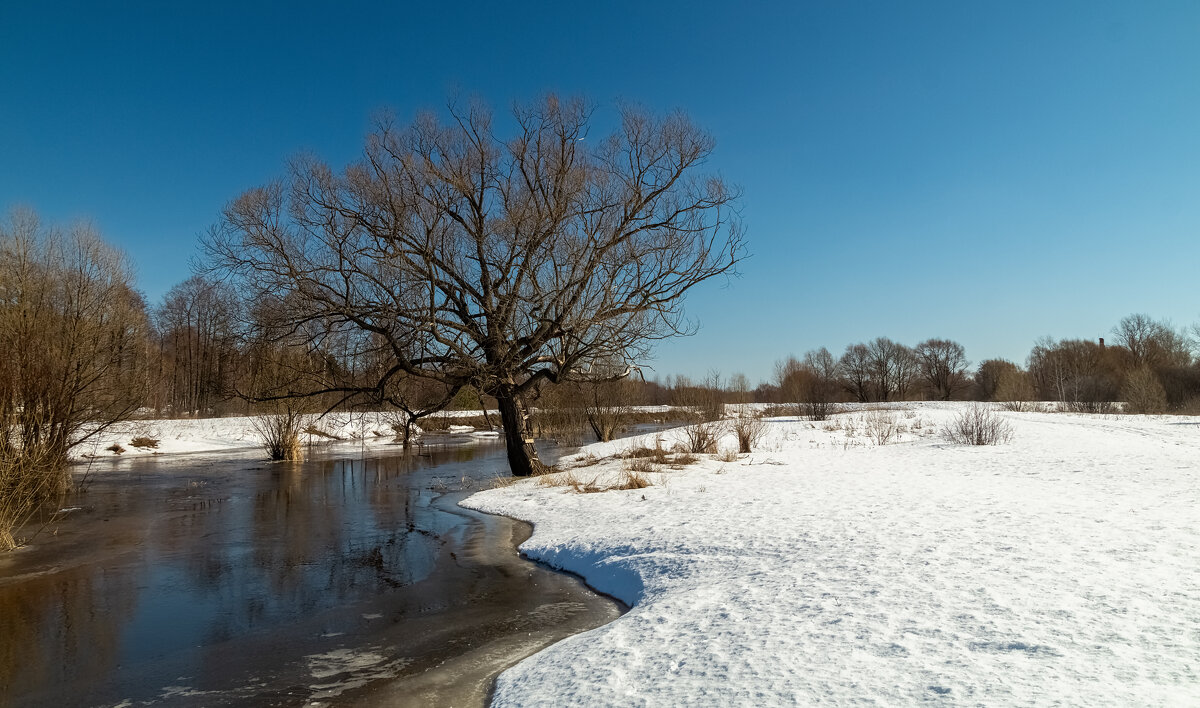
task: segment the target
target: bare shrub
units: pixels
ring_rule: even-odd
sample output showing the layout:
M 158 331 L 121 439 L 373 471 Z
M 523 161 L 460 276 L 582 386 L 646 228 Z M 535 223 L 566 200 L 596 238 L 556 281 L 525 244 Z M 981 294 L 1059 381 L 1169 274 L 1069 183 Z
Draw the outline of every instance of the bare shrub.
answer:
M 1166 411 L 1167 405 L 1167 398 L 1164 388 L 1155 372 L 1148 366 L 1142 366 L 1129 373 L 1121 390 L 1121 396 L 1125 402 L 1125 412 L 1139 414 L 1160 414 Z
M 943 429 L 942 434 L 945 439 L 956 444 L 973 445 L 994 445 L 1009 442 L 1013 434 L 1011 425 L 988 406 L 977 404 L 957 415 L 955 419 Z
M 718 420 L 692 424 L 683 428 L 684 438 L 684 451 L 696 454 L 715 454 L 717 450 L 717 444 L 722 432 L 723 427 Z
M 123 446 L 118 443 L 114 443 L 105 448 L 105 450 L 110 451 L 117 455 L 123 454 L 126 450 Z
M 899 433 L 897 420 L 894 414 L 888 411 L 880 410 L 874 410 L 866 414 L 863 421 L 865 434 L 877 445 L 884 445 Z
M 717 460 L 728 463 L 737 461 L 738 457 L 738 453 L 732 449 L 728 449 L 718 455 Z
M 157 449 L 159 445 L 160 440 L 148 437 L 141 436 L 132 438 L 130 445 L 133 447 L 141 449 Z
M 733 420 L 733 428 L 739 444 L 739 452 L 748 453 L 760 442 L 766 430 L 765 423 L 762 418 L 755 416 L 744 410 Z
M 300 433 L 306 426 L 306 416 L 295 410 L 290 408 L 281 413 L 256 416 L 251 419 L 251 424 L 258 435 L 264 448 L 272 460 L 302 460 L 302 450 L 300 440 Z

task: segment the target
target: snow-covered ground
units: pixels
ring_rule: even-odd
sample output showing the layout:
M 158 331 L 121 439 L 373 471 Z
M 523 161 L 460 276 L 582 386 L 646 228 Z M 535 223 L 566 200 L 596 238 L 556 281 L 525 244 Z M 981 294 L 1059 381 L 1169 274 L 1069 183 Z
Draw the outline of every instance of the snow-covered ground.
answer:
M 254 427 L 254 417 L 226 417 L 217 418 L 135 420 L 118 424 L 73 449 L 72 454 L 77 457 L 91 457 L 134 456 L 160 454 L 207 453 L 242 450 L 261 447 L 261 439 Z M 303 443 L 334 439 L 391 442 L 396 434 L 391 425 L 401 419 L 396 413 L 332 413 L 319 418 L 314 415 L 308 423 L 317 431 L 301 435 Z M 135 447 L 134 442 L 138 437 L 158 441 L 156 446 Z M 123 450 L 118 454 L 108 448 L 118 444 Z
M 889 414 L 903 429 L 898 440 L 879 446 L 868 439 L 864 412 L 843 414 L 825 424 L 773 418 L 759 451 L 728 462 L 709 456 L 684 469 L 651 473 L 651 488 L 583 494 L 531 480 L 473 495 L 464 505 L 533 522 L 537 529 L 521 550 L 536 560 L 580 574 L 594 587 L 632 605 L 632 611 L 607 626 L 565 640 L 519 663 L 499 677 L 495 705 L 788 705 L 792 704 L 945 705 L 1200 705 L 1200 419 L 1001 412 L 1015 433 L 1008 444 L 982 448 L 948 444 L 937 431 L 964 407 L 956 404 L 914 404 Z M 580 484 L 616 479 L 628 462 L 608 459 L 570 471 Z M 653 436 L 588 447 L 583 453 L 603 458 L 627 447 L 656 444 Z M 670 448 L 678 432 L 657 435 Z

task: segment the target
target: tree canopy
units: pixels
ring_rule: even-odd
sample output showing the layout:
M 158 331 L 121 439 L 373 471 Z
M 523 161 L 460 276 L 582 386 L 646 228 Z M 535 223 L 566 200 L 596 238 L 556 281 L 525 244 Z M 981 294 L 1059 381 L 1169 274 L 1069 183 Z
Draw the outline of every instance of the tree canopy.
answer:
M 427 411 L 444 405 L 467 384 L 498 398 L 514 474 L 528 474 L 540 470 L 522 404 L 541 384 L 629 373 L 643 360 L 652 341 L 690 331 L 682 307 L 684 295 L 698 283 L 732 272 L 744 253 L 743 233 L 736 207 L 738 193 L 721 178 L 701 171 L 715 144 L 681 112 L 657 118 L 638 108 L 621 107 L 619 125 L 609 136 L 596 140 L 588 133 L 592 110 L 583 100 L 551 97 L 513 109 L 513 136 L 498 138 L 492 112 L 479 103 L 450 107 L 448 122 L 424 113 L 406 127 L 382 117 L 367 139 L 363 157 L 338 174 L 315 157 L 293 160 L 284 179 L 247 191 L 231 203 L 205 241 L 210 268 L 236 280 L 277 336 L 300 337 L 311 347 L 350 342 L 359 366 L 325 371 L 305 389 L 273 392 L 284 397 L 341 391 L 347 400 L 387 401 L 412 407 L 400 383 L 417 378 L 435 384 L 438 394 L 425 401 Z

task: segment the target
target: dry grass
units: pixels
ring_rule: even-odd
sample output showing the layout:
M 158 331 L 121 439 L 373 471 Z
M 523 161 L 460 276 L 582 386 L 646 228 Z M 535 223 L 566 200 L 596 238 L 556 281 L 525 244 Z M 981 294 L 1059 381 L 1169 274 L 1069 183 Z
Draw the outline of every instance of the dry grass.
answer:
M 572 470 L 561 471 L 539 476 L 537 486 L 544 488 L 552 488 L 567 487 L 574 493 L 585 494 L 616 490 L 639 489 L 652 486 L 648 473 L 655 470 L 649 470 L 629 468 L 622 470 L 614 484 L 606 486 L 600 483 L 600 475 L 587 479 L 579 476 Z M 635 460 L 634 464 L 639 468 L 645 465 L 653 466 L 653 463 L 642 460 Z M 501 486 L 508 486 L 512 482 L 504 482 Z
M 302 432 L 311 436 L 320 437 L 332 440 L 337 440 L 342 439 L 337 436 L 319 428 L 314 425 L 309 425 L 303 428 Z
M 494 489 L 501 488 L 506 488 L 514 484 L 522 478 L 511 476 L 503 477 L 496 474 L 490 481 L 490 488 Z
M 624 470 L 621 475 L 616 486 L 610 489 L 621 490 L 642 489 L 652 486 L 652 482 L 645 475 L 633 470 Z
M 729 449 L 724 451 L 717 456 L 717 460 L 728 463 L 737 461 L 739 452 Z
M 576 467 L 580 467 L 580 468 L 593 466 L 599 463 L 602 459 L 592 453 L 587 453 L 576 460 Z
M 648 473 L 657 472 L 659 468 L 659 464 L 652 458 L 641 457 L 626 460 L 625 467 L 625 471 L 639 473 Z
M 686 466 L 694 464 L 700 461 L 700 458 L 696 455 L 689 453 L 677 453 L 671 460 L 671 466 L 677 469 L 681 469 Z
M 115 454 L 119 455 L 125 452 L 127 448 L 125 448 L 118 443 L 113 443 L 113 444 L 105 448 L 105 450 L 113 452 Z
M 655 448 L 646 447 L 632 448 L 627 450 L 618 456 L 624 459 L 648 459 L 653 461 L 658 464 L 666 464 L 669 462 L 667 450 L 663 449 L 661 439 L 657 439 Z
M 130 445 L 133 447 L 141 449 L 157 449 L 161 440 L 148 437 L 140 436 L 132 438 Z

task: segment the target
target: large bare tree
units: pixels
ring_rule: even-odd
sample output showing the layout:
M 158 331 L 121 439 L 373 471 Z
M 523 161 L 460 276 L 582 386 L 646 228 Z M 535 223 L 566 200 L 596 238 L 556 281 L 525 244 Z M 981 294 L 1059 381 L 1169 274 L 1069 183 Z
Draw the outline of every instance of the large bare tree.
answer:
M 311 344 L 348 329 L 362 333 L 363 356 L 383 356 L 388 364 L 370 381 L 326 381 L 317 389 L 285 392 L 288 396 L 333 391 L 387 401 L 390 384 L 407 374 L 441 383 L 450 394 L 469 384 L 498 400 L 512 472 L 521 476 L 541 471 L 523 402 L 544 383 L 598 377 L 599 362 L 633 371 L 653 341 L 690 330 L 682 310 L 683 296 L 697 284 L 732 271 L 744 253 L 735 191 L 720 178 L 701 171 L 714 146 L 713 139 L 678 112 L 661 118 L 625 106 L 613 134 L 601 139 L 588 133 L 591 110 L 584 101 L 547 98 L 512 110 L 512 138 L 500 139 L 491 111 L 479 104 L 450 107 L 448 122 L 426 113 L 404 128 L 385 117 L 368 137 L 363 158 L 339 174 L 315 159 L 294 160 L 285 179 L 248 191 L 231 203 L 205 243 L 212 268 L 232 276 L 253 299 L 280 303 L 279 330 L 309 331 Z

